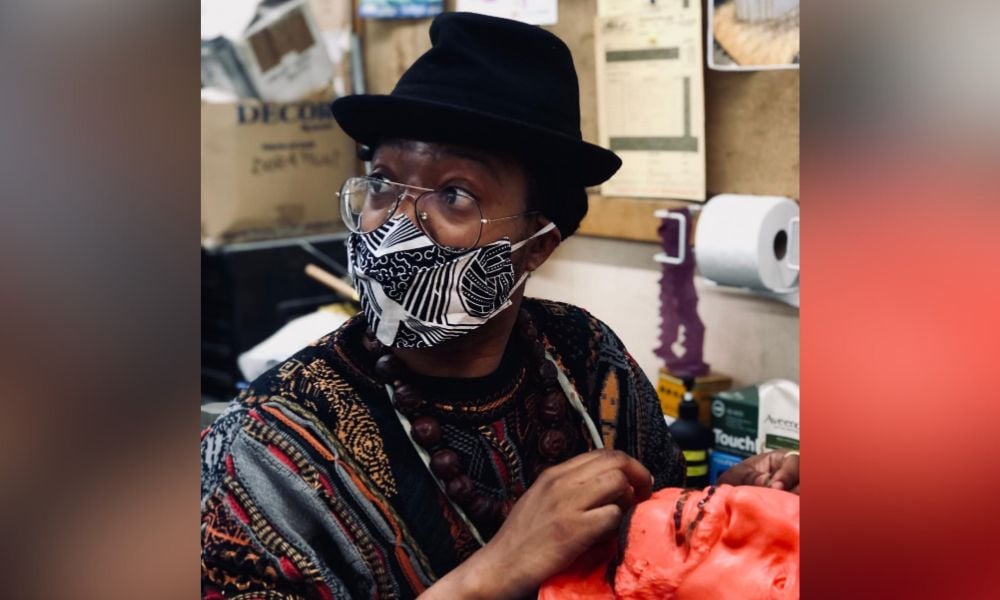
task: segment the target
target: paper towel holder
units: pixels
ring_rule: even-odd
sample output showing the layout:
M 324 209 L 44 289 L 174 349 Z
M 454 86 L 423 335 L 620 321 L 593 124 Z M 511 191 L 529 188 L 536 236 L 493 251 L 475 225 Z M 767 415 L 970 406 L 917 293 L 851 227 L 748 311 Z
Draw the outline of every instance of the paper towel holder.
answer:
M 714 287 L 722 289 L 737 290 L 762 297 L 776 300 L 794 307 L 799 308 L 799 288 L 797 284 L 793 287 L 786 290 L 763 290 L 746 287 L 724 285 L 699 275 L 700 279 Z M 665 209 L 658 209 L 653 213 L 656 218 L 677 220 L 680 226 L 679 245 L 677 256 L 672 256 L 664 252 L 656 253 L 653 258 L 656 262 L 673 265 L 681 264 L 686 259 L 687 243 L 685 222 L 687 218 L 683 214 Z M 792 262 L 792 256 L 798 259 L 800 216 L 796 215 L 789 220 L 789 257 L 787 261 L 788 267 L 796 271 L 800 271 L 800 265 L 798 261 Z M 686 207 L 693 216 L 701 211 L 702 205 L 691 205 Z
M 799 239 L 800 217 L 797 215 L 789 220 L 789 257 L 787 261 L 788 267 L 796 271 L 800 271 L 799 256 L 800 252 L 799 247 Z M 793 263 L 792 256 L 795 256 L 796 259 Z M 793 253 L 791 249 L 795 249 Z
M 661 219 L 670 219 L 678 221 L 679 228 L 678 249 L 676 256 L 672 256 L 664 252 L 657 253 L 653 258 L 658 262 L 666 264 L 677 265 L 682 264 L 686 258 L 687 248 L 687 237 L 686 216 L 680 213 L 664 209 L 660 209 L 653 212 L 655 217 Z M 693 215 L 697 214 L 703 208 L 699 205 L 691 205 L 686 207 L 689 212 Z

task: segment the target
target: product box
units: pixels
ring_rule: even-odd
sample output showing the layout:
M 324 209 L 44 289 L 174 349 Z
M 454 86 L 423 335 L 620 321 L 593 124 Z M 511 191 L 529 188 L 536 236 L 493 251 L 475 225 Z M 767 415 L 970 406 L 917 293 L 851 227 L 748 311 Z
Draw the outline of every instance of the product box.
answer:
M 312 3 L 302 0 L 292 0 L 264 5 L 236 5 L 227 11 L 221 0 L 215 0 L 207 6 L 203 1 L 201 57 L 203 86 L 229 91 L 242 98 L 254 97 L 271 102 L 294 102 L 302 100 L 318 89 L 330 86 L 336 73 L 325 34 L 318 24 Z
M 266 101 L 283 102 L 296 101 L 307 96 L 315 90 L 329 84 L 334 70 L 324 41 L 309 4 L 303 0 L 292 0 L 279 5 L 273 10 L 259 13 L 257 18 L 246 30 L 243 38 L 234 42 L 234 48 L 259 98 Z
M 758 387 L 750 387 L 716 393 L 711 401 L 711 424 L 715 437 L 714 450 L 745 457 L 751 456 L 757 453 L 758 422 L 759 410 Z
M 799 398 L 799 386 L 795 382 L 775 379 L 759 385 L 759 410 L 757 445 L 759 453 L 779 449 L 798 450 L 800 441 Z
M 659 372 L 657 391 L 662 411 L 668 424 L 672 423 L 678 417 L 678 408 L 685 391 L 683 379 L 672 374 L 666 368 L 661 368 Z M 695 386 L 693 391 L 696 402 L 699 406 L 699 419 L 705 426 L 711 426 L 710 403 L 713 394 L 730 388 L 732 383 L 731 377 L 718 373 L 711 373 L 707 375 L 695 378 Z
M 293 103 L 271 103 L 254 100 L 216 103 L 201 102 L 201 223 L 203 243 L 209 246 L 229 242 L 326 233 L 344 230 L 336 194 L 345 179 L 360 172 L 355 143 L 339 128 L 329 108 L 329 94 Z
M 709 460 L 709 479 L 710 485 L 716 485 L 720 475 L 733 466 L 743 461 L 744 457 L 716 450 L 714 450 L 710 453 Z

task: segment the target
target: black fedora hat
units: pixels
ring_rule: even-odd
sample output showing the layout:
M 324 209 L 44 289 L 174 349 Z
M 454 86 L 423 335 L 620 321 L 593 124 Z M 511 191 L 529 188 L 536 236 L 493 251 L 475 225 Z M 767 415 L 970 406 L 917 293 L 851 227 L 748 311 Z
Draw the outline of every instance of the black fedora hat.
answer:
M 436 18 L 430 26 L 431 49 L 418 58 L 388 95 L 353 95 L 336 99 L 331 106 L 335 118 L 346 133 L 360 143 L 371 146 L 388 137 L 460 143 L 474 146 L 509 150 L 526 159 L 557 170 L 558 176 L 564 182 L 588 187 L 606 181 L 621 167 L 621 159 L 610 150 L 583 141 L 580 130 L 579 87 L 570 51 L 560 39 L 542 28 L 514 21 L 470 13 L 445 13 Z

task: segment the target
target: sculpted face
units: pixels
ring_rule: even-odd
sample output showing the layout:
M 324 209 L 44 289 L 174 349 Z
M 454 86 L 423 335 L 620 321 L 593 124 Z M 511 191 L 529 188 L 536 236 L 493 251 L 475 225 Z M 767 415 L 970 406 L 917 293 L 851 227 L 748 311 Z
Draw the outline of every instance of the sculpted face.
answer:
M 698 503 L 707 497 L 706 491 L 691 491 L 684 501 L 680 521 L 685 540 L 678 546 L 675 523 L 678 501 L 684 490 L 673 488 L 661 490 L 637 507 L 628 522 L 623 551 L 609 546 L 596 555 L 584 557 L 568 572 L 551 579 L 540 589 L 539 600 L 660 599 L 771 600 L 799 598 L 799 496 L 787 492 L 759 487 L 722 485 L 705 503 L 700 520 Z M 690 524 L 697 520 L 694 528 L 688 536 Z M 613 576 L 614 586 L 608 581 Z

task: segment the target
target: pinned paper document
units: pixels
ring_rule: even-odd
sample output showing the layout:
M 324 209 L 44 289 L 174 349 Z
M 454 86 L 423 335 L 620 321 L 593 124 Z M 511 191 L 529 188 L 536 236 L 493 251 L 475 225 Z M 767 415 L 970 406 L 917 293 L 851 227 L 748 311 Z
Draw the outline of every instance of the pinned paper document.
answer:
M 701 4 L 684 0 L 663 0 L 652 7 L 622 0 L 605 0 L 600 7 L 608 16 L 597 16 L 595 36 L 598 102 L 598 125 L 601 144 L 616 152 L 623 159 L 623 166 L 601 189 L 602 195 L 704 200 L 706 192 L 705 167 L 703 57 L 701 42 Z
M 534 25 L 555 25 L 558 21 L 558 0 L 457 0 L 456 11 L 476 13 L 515 20 Z

